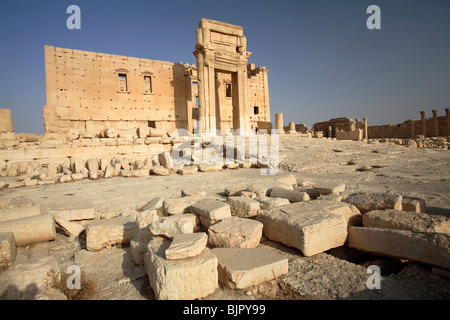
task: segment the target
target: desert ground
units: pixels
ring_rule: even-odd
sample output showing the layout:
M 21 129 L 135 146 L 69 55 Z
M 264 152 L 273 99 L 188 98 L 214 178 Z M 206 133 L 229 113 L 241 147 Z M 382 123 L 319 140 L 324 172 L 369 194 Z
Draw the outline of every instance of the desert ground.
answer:
M 450 150 L 413 148 L 387 143 L 373 143 L 310 138 L 287 135 L 280 137 L 280 168 L 276 175 L 262 175 L 259 168 L 238 169 L 213 172 L 201 172 L 191 175 L 181 175 L 174 173 L 168 176 L 152 176 L 137 178 L 117 177 L 11 189 L 2 188 L 0 198 L 29 198 L 44 211 L 56 204 L 67 204 L 74 201 L 95 203 L 99 216 L 110 216 L 119 215 L 131 209 L 139 211 L 154 197 L 179 197 L 182 189 L 204 190 L 210 198 L 225 199 L 224 188 L 272 180 L 289 173 L 294 175 L 298 183 L 306 185 L 324 182 L 338 182 L 346 184 L 344 195 L 356 192 L 396 192 L 404 196 L 419 197 L 426 201 L 426 214 L 450 217 Z M 281 277 L 246 289 L 230 289 L 221 285 L 215 292 L 203 299 L 215 300 L 238 299 L 396 299 L 450 299 L 450 278 L 434 273 L 435 268 L 431 265 L 363 253 L 344 246 L 306 257 L 300 251 L 269 240 L 263 236 L 259 245 L 282 254 L 289 259 L 289 272 Z M 95 292 L 89 299 L 139 300 L 155 298 L 146 275 L 144 266 L 135 264 L 128 245 L 118 245 L 96 252 L 87 251 L 84 232 L 77 238 L 70 238 L 61 231 L 57 230 L 56 240 L 17 248 L 16 263 L 35 257 L 52 256 L 56 258 L 61 270 L 66 270 L 67 266 L 77 264 L 88 279 L 92 279 L 95 285 Z M 382 270 L 381 288 L 369 290 L 366 285 L 368 277 L 367 265 L 378 264 Z M 0 299 L 6 299 L 8 283 L 8 269 L 0 273 Z

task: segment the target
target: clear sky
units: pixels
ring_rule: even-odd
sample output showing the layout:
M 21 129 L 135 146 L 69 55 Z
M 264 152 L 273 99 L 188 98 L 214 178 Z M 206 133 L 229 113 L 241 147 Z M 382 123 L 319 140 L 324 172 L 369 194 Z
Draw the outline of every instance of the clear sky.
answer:
M 431 109 L 439 109 L 438 115 L 444 115 L 444 108 L 450 107 L 450 0 L 333 0 L 238 0 L 193 0 L 175 1 L 169 0 L 147 1 L 90 0 L 14 1 L 2 0 L 0 12 L 0 71 L 0 108 L 12 109 L 15 132 L 32 132 L 40 134 L 44 132 L 42 108 L 46 103 L 44 60 L 44 45 L 184 63 L 196 63 L 193 54 L 198 23 L 202 17 L 243 26 L 247 41 L 247 50 L 253 53 L 248 62 L 269 68 L 269 89 L 271 108 L 271 122 L 275 121 L 274 113 L 283 112 L 285 125 L 290 121 L 306 124 L 311 127 L 314 123 L 336 117 L 368 118 L 369 125 L 393 123 L 400 123 L 408 119 L 420 119 L 419 110 L 427 110 L 427 117 L 431 117 Z M 70 30 L 66 28 L 67 6 L 77 4 L 81 10 L 81 30 Z M 381 8 L 381 30 L 370 30 L 366 27 L 367 7 L 374 4 Z

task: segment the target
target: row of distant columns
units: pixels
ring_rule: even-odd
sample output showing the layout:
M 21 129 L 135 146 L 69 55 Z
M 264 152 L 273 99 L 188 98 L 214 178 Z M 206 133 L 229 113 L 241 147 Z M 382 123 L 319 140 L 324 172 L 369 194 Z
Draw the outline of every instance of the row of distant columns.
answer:
M 432 110 L 433 115 L 432 120 L 432 131 L 431 135 L 434 136 L 439 136 L 438 115 L 437 116 L 438 110 Z M 422 130 L 421 135 L 425 136 L 427 135 L 425 111 L 420 111 L 421 117 L 421 126 Z M 445 110 L 446 114 L 446 135 L 450 137 L 450 108 L 446 108 Z M 410 133 L 411 137 L 415 137 L 414 125 L 414 121 L 410 119 Z

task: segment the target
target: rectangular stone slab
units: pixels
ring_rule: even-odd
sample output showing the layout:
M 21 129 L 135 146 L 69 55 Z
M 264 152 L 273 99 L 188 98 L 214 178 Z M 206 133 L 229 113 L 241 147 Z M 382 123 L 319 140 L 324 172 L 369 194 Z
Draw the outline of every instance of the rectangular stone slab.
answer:
M 284 274 L 288 273 L 288 259 L 280 254 L 265 248 L 215 248 L 211 250 L 217 257 L 219 265 L 218 267 L 219 273 L 219 282 L 233 289 L 237 288 L 242 289 L 262 283 L 276 278 Z
M 347 236 L 347 224 L 352 220 L 350 217 L 355 213 L 348 204 L 322 200 L 317 200 L 313 201 L 300 202 L 282 206 L 267 211 L 263 211 L 257 216 L 257 220 L 261 221 L 264 225 L 263 234 L 271 240 L 283 243 L 288 246 L 297 248 L 306 256 L 310 256 L 344 244 Z
M 184 234 L 175 234 L 172 242 L 165 252 L 166 258 L 170 260 L 179 259 L 183 259 L 196 256 L 202 252 L 205 248 L 208 240 L 208 236 L 203 231 L 198 233 Z
M 202 200 L 197 202 L 191 206 L 191 210 L 200 216 L 213 220 L 217 221 L 226 218 L 231 217 L 230 205 L 215 199 L 206 198 Z
M 161 237 L 157 237 L 149 243 L 147 252 L 144 259 L 145 268 L 149 281 L 151 287 L 157 300 L 190 300 L 202 298 L 214 292 L 218 286 L 218 282 L 217 257 L 207 248 L 200 254 L 194 257 L 184 259 L 170 260 L 166 259 L 165 252 L 170 245 L 171 241 Z
M 450 269 L 450 236 L 446 234 L 436 233 L 423 233 L 400 230 L 393 230 L 373 228 L 357 227 L 349 227 L 348 246 L 364 252 L 396 258 L 399 258 L 422 262 L 439 266 Z

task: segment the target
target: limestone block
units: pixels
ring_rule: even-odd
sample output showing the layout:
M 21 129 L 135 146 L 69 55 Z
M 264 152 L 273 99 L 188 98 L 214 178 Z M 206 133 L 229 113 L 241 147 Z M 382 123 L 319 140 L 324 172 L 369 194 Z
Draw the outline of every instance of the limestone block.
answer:
M 95 204 L 91 202 L 83 200 L 71 200 L 72 201 L 54 203 L 48 206 L 48 213 L 58 216 L 68 221 L 87 220 L 95 219 L 97 216 L 97 212 Z
M 194 257 L 184 259 L 170 260 L 166 259 L 165 252 L 170 245 L 170 241 L 165 239 L 157 238 L 148 244 L 148 252 L 145 256 L 145 267 L 148 277 L 150 285 L 157 300 L 190 300 L 202 298 L 214 292 L 218 287 L 217 257 L 207 248 L 200 254 Z
M 24 181 L 25 186 L 29 187 L 30 186 L 34 186 L 38 184 L 38 180 L 37 179 L 33 179 L 29 178 L 25 180 Z
M 258 201 L 252 199 L 241 197 L 232 196 L 227 198 L 227 202 L 230 207 L 232 216 L 245 217 L 252 217 L 257 216 L 260 210 L 260 205 Z
M 203 232 L 198 233 L 184 234 L 178 234 L 174 235 L 173 240 L 169 247 L 165 250 L 166 259 L 172 260 L 177 259 L 183 259 L 187 258 L 194 257 L 202 253 L 206 246 L 208 239 L 207 234 Z
M 152 235 L 156 236 L 161 235 L 171 239 L 173 238 L 175 234 L 184 234 L 193 233 L 196 227 L 198 222 L 197 217 L 193 214 L 181 214 L 183 215 L 178 215 L 166 217 L 163 217 L 156 221 L 151 222 L 149 225 L 149 229 Z
M 263 210 L 267 210 L 276 207 L 288 204 L 290 203 L 288 199 L 284 198 L 276 198 L 268 197 L 264 195 L 260 195 L 255 199 L 260 202 L 260 208 Z
M 327 195 L 332 194 L 339 195 L 340 193 L 345 191 L 345 184 L 336 182 L 334 183 L 323 183 L 314 185 L 313 188 L 318 191 L 319 191 L 320 195 Z
M 79 181 L 83 180 L 84 175 L 81 173 L 77 173 L 79 174 L 71 174 L 71 177 L 73 181 Z
M 295 186 L 297 185 L 297 181 L 294 175 L 292 174 L 288 174 L 283 176 L 282 176 L 276 179 L 276 181 L 281 182 L 285 184 Z
M 221 201 L 214 199 L 209 198 L 205 198 L 195 203 L 191 206 L 191 210 L 200 216 L 212 220 L 219 221 L 226 218 L 231 217 L 231 210 L 230 205 Z
M 36 216 L 41 214 L 40 206 L 36 206 L 32 205 L 34 206 L 18 207 L 14 207 L 10 208 L 0 209 L 0 221 L 5 221 L 23 218 L 27 217 Z
M 13 232 L 17 246 L 23 246 L 39 242 L 54 240 L 56 236 L 55 226 L 52 214 L 43 214 L 39 215 L 0 222 L 0 233 L 7 232 Z
M 72 181 L 72 176 L 70 175 L 62 175 L 59 179 L 60 182 L 63 183 L 67 182 Z
M 150 137 L 163 137 L 164 135 L 164 130 L 162 129 L 153 128 L 149 128 L 149 133 Z
M 114 176 L 114 169 L 113 164 L 107 164 L 106 169 L 105 167 L 105 171 L 104 178 L 109 178 Z
M 86 248 L 91 251 L 95 251 L 117 244 L 129 243 L 133 238 L 138 229 L 135 218 L 131 217 L 117 217 L 110 219 L 98 219 L 89 223 L 86 228 Z
M 129 175 L 127 176 L 130 177 L 144 177 L 149 176 L 151 170 L 144 168 L 141 169 L 131 170 Z
M 243 289 L 263 283 L 263 282 L 271 280 L 288 273 L 288 259 L 281 255 L 271 250 L 264 248 L 215 248 L 211 251 L 217 256 L 218 262 L 218 268 L 219 282 L 232 289 Z
M 164 198 L 160 197 L 155 197 L 145 205 L 143 209 L 144 211 L 149 210 L 155 210 L 157 211 L 159 216 L 162 217 L 164 214 Z
M 246 185 L 232 185 L 234 186 L 230 186 L 226 188 L 225 187 L 224 193 L 228 196 L 240 196 L 241 192 L 247 190 L 248 186 Z
M 15 182 L 12 182 L 8 184 L 8 189 L 9 189 L 25 186 L 25 182 L 23 181 L 19 181 Z
M 222 171 L 223 169 L 223 165 L 221 164 L 201 164 L 199 165 L 198 166 L 198 170 L 202 172 L 207 172 Z
M 14 235 L 12 232 L 3 232 L 5 233 L 0 233 L 0 271 L 11 266 L 14 262 L 16 254 L 16 245 Z
M 194 174 L 198 172 L 198 167 L 196 166 L 187 166 L 180 168 L 177 172 L 182 175 Z
M 72 128 L 68 131 L 67 136 L 68 141 L 72 141 L 78 139 L 80 136 L 80 132 L 76 129 Z
M 34 258 L 29 259 L 17 263 L 9 269 L 7 277 L 8 277 L 8 281 L 7 300 L 26 300 L 33 299 L 39 292 L 43 292 L 52 287 L 53 283 L 53 277 L 60 278 L 60 272 L 57 260 L 53 257 L 49 256 L 48 257 Z
M 355 227 L 349 227 L 348 246 L 364 252 L 396 258 L 406 259 L 435 265 L 450 269 L 450 237 L 448 234 L 436 233 L 421 233 L 402 230 L 394 230 L 373 228 Z
M 354 222 L 354 217 L 360 216 L 359 212 L 355 212 L 348 204 L 329 201 L 314 200 L 316 201 L 301 202 L 295 203 L 275 208 L 268 211 L 263 211 L 257 216 L 257 220 L 261 221 L 264 225 L 263 232 L 265 236 L 271 240 L 283 243 L 288 246 L 297 248 L 306 256 L 310 256 L 344 244 L 347 236 L 347 227 L 350 222 Z
M 431 232 L 446 233 L 450 234 L 450 219 L 444 216 L 438 215 L 431 215 L 419 212 L 403 211 L 389 209 L 387 210 L 375 210 L 367 212 L 363 216 L 363 225 L 367 227 L 383 229 L 390 229 L 405 230 L 417 232 Z
M 206 193 L 204 190 L 200 190 L 196 187 L 193 187 L 189 188 L 185 188 L 181 190 L 181 197 L 193 196 L 206 197 Z
M 151 168 L 151 173 L 155 175 L 164 176 L 170 175 L 170 174 L 169 170 L 164 167 L 160 165 L 155 165 L 157 166 L 153 166 L 152 170 Z
M 270 193 L 270 197 L 274 197 L 283 198 L 287 199 L 292 203 L 311 200 L 309 196 L 306 192 L 302 192 L 293 190 L 288 190 L 281 187 L 274 187 Z
M 10 109 L 0 109 L 0 133 L 11 133 L 14 131 L 13 124 L 12 114 Z
M 195 196 L 197 197 L 187 197 L 173 198 L 169 198 L 165 199 L 164 204 L 164 212 L 169 215 L 177 215 L 189 212 L 192 205 L 201 200 L 203 197 Z
M 60 217 L 56 215 L 55 217 L 54 215 L 54 219 L 56 223 L 68 236 L 76 237 L 80 236 L 78 235 L 85 230 L 85 226 L 82 226 L 81 224 L 69 221 Z
M 421 198 L 415 197 L 407 197 L 403 196 L 402 199 L 402 210 L 405 211 L 421 212 L 421 213 L 425 212 L 425 206 L 426 208 L 425 200 Z
M 262 234 L 263 225 L 260 221 L 237 217 L 229 217 L 213 225 L 208 230 L 209 240 L 209 245 L 212 247 L 223 247 L 246 248 L 255 248 L 259 244 Z
M 355 206 L 363 213 L 373 210 L 382 210 L 389 209 L 402 210 L 402 196 L 398 194 L 392 193 L 355 193 L 348 196 L 344 201 L 351 204 Z
M 156 209 L 149 209 L 149 210 L 145 210 L 141 212 L 139 212 L 136 218 L 136 222 L 138 227 L 139 232 L 137 233 L 137 237 L 134 238 L 138 240 L 139 241 L 144 242 L 148 242 L 150 239 L 152 235 L 149 229 L 149 227 L 150 223 L 159 221 L 159 217 Z
M 141 126 L 142 127 L 138 127 L 137 132 L 138 137 L 141 138 L 146 138 L 149 134 L 149 127 L 145 127 Z
M 174 164 L 173 165 L 173 160 L 169 152 L 163 152 L 158 155 L 159 164 L 169 170 L 173 168 Z
M 110 129 L 106 129 L 103 134 L 105 138 L 117 138 L 119 134 L 119 132 L 114 128 L 108 128 Z

